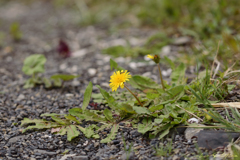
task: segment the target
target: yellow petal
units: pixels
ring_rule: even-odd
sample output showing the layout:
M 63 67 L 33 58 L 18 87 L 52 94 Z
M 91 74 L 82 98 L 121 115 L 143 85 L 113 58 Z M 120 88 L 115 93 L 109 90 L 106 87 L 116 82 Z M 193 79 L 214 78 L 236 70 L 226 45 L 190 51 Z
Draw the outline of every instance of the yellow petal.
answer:
M 153 59 L 154 59 L 154 56 L 148 55 L 147 56 L 148 58 Z

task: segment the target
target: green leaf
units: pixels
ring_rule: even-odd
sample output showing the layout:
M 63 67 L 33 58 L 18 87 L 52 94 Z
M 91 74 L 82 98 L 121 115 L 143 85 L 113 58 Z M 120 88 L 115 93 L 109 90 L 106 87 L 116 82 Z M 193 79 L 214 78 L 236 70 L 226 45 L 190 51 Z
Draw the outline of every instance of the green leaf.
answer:
M 147 108 L 141 107 L 139 107 L 133 106 L 133 110 L 135 110 L 137 114 L 150 114 L 150 112 Z
M 186 67 L 182 62 L 176 69 L 172 71 L 172 73 L 170 77 L 172 81 L 172 83 L 181 84 L 183 81 L 185 75 Z
M 99 127 L 93 124 L 93 125 L 88 126 L 90 127 L 84 128 L 80 126 L 77 126 L 83 133 L 87 138 L 91 138 L 91 137 L 95 138 L 99 138 L 99 136 L 97 133 L 96 135 L 93 129 L 99 130 L 97 129 L 99 129 Z
M 184 85 L 179 85 L 177 86 L 176 86 L 167 91 L 167 94 L 169 94 L 168 99 L 173 99 L 177 100 L 181 98 L 184 94 Z
M 112 113 L 109 109 L 105 109 L 103 112 L 107 120 L 112 121 L 113 121 Z
M 161 139 L 168 134 L 170 129 L 172 126 L 169 126 L 167 129 L 162 132 L 161 133 L 158 139 L 160 140 Z
M 110 108 L 116 109 L 117 107 L 117 103 L 116 103 L 114 98 L 111 96 L 110 96 L 108 92 L 107 92 L 98 85 L 95 87 L 98 87 L 103 97 L 104 97 L 108 104 Z
M 125 104 L 120 104 L 119 107 L 119 109 L 126 112 L 126 113 L 135 114 L 137 113 L 134 111 L 132 106 L 128 104 L 124 103 Z
M 112 56 L 117 57 L 121 56 L 127 53 L 128 49 L 126 47 L 119 45 L 118 46 L 114 46 L 107 48 L 103 50 L 102 49 L 102 53 L 107 54 Z
M 25 119 L 21 121 L 21 126 L 31 124 L 36 124 L 33 126 L 29 126 L 21 132 L 23 133 L 27 131 L 27 130 L 34 129 L 43 129 L 54 128 L 61 127 L 61 125 L 55 122 L 52 122 L 40 119 L 34 119 L 32 120 L 27 118 L 23 118 Z
M 61 87 L 62 85 L 62 81 L 59 77 L 58 79 L 52 79 L 53 81 L 53 85 L 56 87 Z
M 29 88 L 33 88 L 35 85 L 35 83 L 33 79 L 31 78 L 29 78 L 29 79 L 25 81 L 25 85 L 22 87 L 25 89 Z
M 27 75 L 32 75 L 36 73 L 43 73 L 45 71 L 44 66 L 44 65 L 46 61 L 46 59 L 44 55 L 40 54 L 36 54 L 32 55 L 28 57 L 24 60 L 24 66 L 23 64 L 22 71 Z
M 152 122 L 151 118 L 144 118 L 142 122 L 142 124 L 138 124 L 138 132 L 142 133 L 143 134 L 144 134 L 148 131 L 152 129 L 153 125 L 152 127 Z
M 132 78 L 136 84 L 144 88 L 149 88 L 153 89 L 160 88 L 160 87 L 156 82 L 151 79 L 150 78 L 138 75 L 134 75 L 133 77 L 132 75 Z
M 172 70 L 175 70 L 175 65 L 171 59 L 170 59 L 166 56 L 164 56 L 164 58 L 168 63 L 171 67 Z
M 72 121 L 76 122 L 76 124 L 80 124 L 80 123 L 77 119 L 77 118 L 69 114 L 70 115 L 65 115 L 65 118 Z
M 79 114 L 80 116 L 83 112 L 81 108 L 71 108 L 73 109 L 69 109 L 68 111 L 71 115 L 79 117 L 78 116 Z
M 39 115 L 42 117 L 46 116 L 46 117 L 59 116 L 64 116 L 66 114 L 62 114 L 50 113 L 46 113 Z
M 78 136 L 80 134 L 75 125 L 71 125 L 66 127 L 67 131 L 67 140 L 70 141 L 74 138 Z
M 52 85 L 51 81 L 47 78 L 43 77 L 45 78 L 42 78 L 43 83 L 44 83 L 46 88 L 50 88 Z
M 116 70 L 125 70 L 125 69 L 119 66 L 118 65 L 113 59 L 110 59 L 110 64 L 111 70 L 115 69 Z
M 146 96 L 147 96 L 148 99 L 154 99 L 160 96 L 159 94 L 155 93 L 148 92 Z
M 64 127 L 62 127 L 60 131 L 57 133 L 60 135 L 65 135 L 67 133 L 67 129 L 64 125 Z
M 51 116 L 52 119 L 58 123 L 62 125 L 67 125 L 68 123 L 64 120 L 63 120 L 60 118 L 55 116 Z
M 84 98 L 82 108 L 83 111 L 86 109 L 90 101 L 92 92 L 92 86 L 93 88 L 92 82 L 89 82 L 89 83 L 86 89 L 84 94 Z
M 119 124 L 114 124 L 111 130 L 111 131 L 106 138 L 101 140 L 100 142 L 102 143 L 106 143 L 111 142 L 114 138 L 115 140 L 115 138 L 117 134 L 117 132 L 119 128 Z
M 91 121 L 102 122 L 106 122 L 106 119 L 100 115 L 97 114 L 92 111 L 86 110 L 85 109 L 84 114 L 81 108 L 72 108 L 74 109 L 70 109 L 69 112 L 70 114 L 79 118 L 83 120 Z
M 75 78 L 79 77 L 79 75 L 74 76 L 76 75 L 69 75 L 61 74 L 57 74 L 52 76 L 51 75 L 51 79 L 60 79 L 64 81 L 69 81 L 74 79 Z
M 149 108 L 149 111 L 153 112 L 157 111 L 161 111 L 159 110 L 163 109 L 163 105 L 161 103 L 160 105 L 152 106 Z

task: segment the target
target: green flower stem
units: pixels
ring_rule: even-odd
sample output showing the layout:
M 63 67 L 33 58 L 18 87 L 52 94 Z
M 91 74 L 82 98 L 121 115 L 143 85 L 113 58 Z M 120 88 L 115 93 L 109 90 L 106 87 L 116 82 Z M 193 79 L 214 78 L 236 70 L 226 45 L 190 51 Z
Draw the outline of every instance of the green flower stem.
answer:
M 165 88 L 163 80 L 161 71 L 159 63 L 158 64 L 158 68 L 160 77 L 163 90 L 165 91 Z
M 143 105 L 134 93 L 126 86 L 125 87 L 137 100 L 142 107 L 143 107 Z

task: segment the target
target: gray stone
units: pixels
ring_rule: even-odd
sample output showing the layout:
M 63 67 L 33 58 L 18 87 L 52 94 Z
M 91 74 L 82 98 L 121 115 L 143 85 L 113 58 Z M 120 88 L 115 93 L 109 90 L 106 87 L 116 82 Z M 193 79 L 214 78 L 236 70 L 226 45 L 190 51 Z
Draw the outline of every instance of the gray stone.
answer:
M 25 135 L 20 135 L 22 136 L 17 136 L 9 139 L 8 143 L 15 143 L 20 139 L 24 139 L 25 137 Z
M 20 94 L 16 100 L 16 101 L 20 101 L 25 99 L 25 95 L 21 94 Z
M 88 156 L 75 156 L 71 158 L 73 158 L 73 160 L 88 160 L 89 159 Z
M 50 152 L 43 150 L 38 149 L 34 149 L 34 152 L 44 154 L 52 155 L 56 155 L 58 153 L 54 152 Z
M 191 140 L 192 137 L 197 136 L 198 133 L 202 130 L 204 130 L 202 128 L 198 129 L 200 128 L 188 128 L 186 129 L 184 134 L 186 139 L 189 140 Z

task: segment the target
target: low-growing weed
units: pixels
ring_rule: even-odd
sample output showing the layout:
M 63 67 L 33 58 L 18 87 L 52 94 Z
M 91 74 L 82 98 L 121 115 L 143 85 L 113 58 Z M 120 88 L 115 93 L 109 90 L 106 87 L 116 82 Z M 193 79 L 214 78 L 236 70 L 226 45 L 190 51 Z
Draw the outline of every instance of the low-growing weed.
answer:
M 35 124 L 34 126 L 28 126 L 23 132 L 30 129 L 34 129 L 53 128 L 52 131 L 62 135 L 67 134 L 68 139 L 69 141 L 80 134 L 79 130 L 87 137 L 100 138 L 102 143 L 107 143 L 113 140 L 116 136 L 121 122 L 136 129 L 143 134 L 147 133 L 150 139 L 156 137 L 160 140 L 168 134 L 170 129 L 180 124 L 189 125 L 187 121 L 190 118 L 194 116 L 200 119 L 197 115 L 201 115 L 208 114 L 219 123 L 214 123 L 217 129 L 220 123 L 225 123 L 226 129 L 230 129 L 235 131 L 239 131 L 238 122 L 230 123 L 219 117 L 215 111 L 208 109 L 211 105 L 208 99 L 212 96 L 216 98 L 215 101 L 219 101 L 219 97 L 223 97 L 227 92 L 233 88 L 226 83 L 224 87 L 222 81 L 210 78 L 210 72 L 206 70 L 199 74 L 199 76 L 188 85 L 185 76 L 186 66 L 182 63 L 176 66 L 174 64 L 170 59 L 166 58 L 172 68 L 171 81 L 170 83 L 164 81 L 161 75 L 161 70 L 159 64 L 161 58 L 156 55 L 153 56 L 149 55 L 147 56 L 159 66 L 159 75 L 162 83 L 158 84 L 150 78 L 139 75 L 131 75 L 128 71 L 121 67 L 119 67 L 117 63 L 111 59 L 110 62 L 111 69 L 116 70 L 110 78 L 110 82 L 109 86 L 113 90 L 108 92 L 97 85 L 101 94 L 92 94 L 92 84 L 90 81 L 85 91 L 83 103 L 81 108 L 75 108 L 69 109 L 69 114 L 60 115 L 53 113 L 47 113 L 40 115 L 45 117 L 50 116 L 53 121 L 41 120 L 36 119 L 32 120 L 26 118 L 22 121 L 22 125 Z M 90 101 L 92 96 L 94 102 L 105 104 L 105 110 L 92 110 L 86 109 Z M 94 124 L 87 126 L 81 126 L 81 121 L 91 121 L 98 122 L 99 126 Z M 103 129 L 110 129 L 110 133 L 106 136 L 99 134 Z M 207 108 L 207 113 L 198 107 L 203 104 Z M 239 112 L 234 112 L 235 118 L 239 118 Z M 127 89 L 120 93 L 118 92 L 119 88 Z M 160 148 L 159 154 L 164 154 L 165 152 L 162 153 Z M 210 119 L 204 120 L 204 122 L 210 121 Z M 171 152 L 170 147 L 167 152 Z
M 163 157 L 168 157 L 172 154 L 173 146 L 172 139 L 169 139 L 165 145 L 164 146 L 163 139 L 156 148 L 154 148 L 156 152 L 156 156 Z
M 10 35 L 12 36 L 13 40 L 18 41 L 22 38 L 22 32 L 21 32 L 19 23 L 15 22 L 16 23 L 12 23 L 10 27 Z
M 46 88 L 56 87 L 60 87 L 63 86 L 64 81 L 68 81 L 80 76 L 71 75 L 59 74 L 57 74 L 50 77 L 51 78 L 41 77 L 40 78 L 39 73 L 44 73 L 45 71 L 44 64 L 45 66 L 46 60 L 46 59 L 44 55 L 40 54 L 35 54 L 28 57 L 24 60 L 24 64 L 22 68 L 22 71 L 27 75 L 31 76 L 25 83 L 24 88 L 32 88 L 39 84 L 44 84 Z

